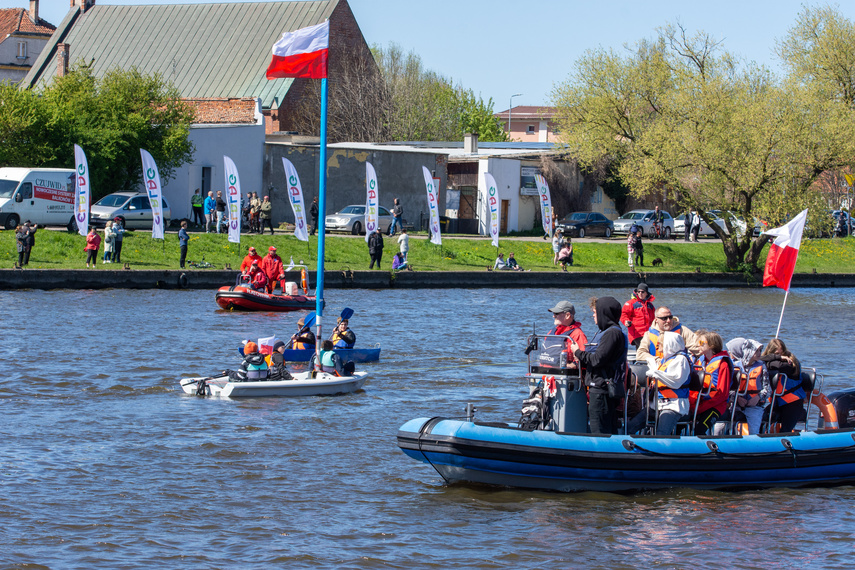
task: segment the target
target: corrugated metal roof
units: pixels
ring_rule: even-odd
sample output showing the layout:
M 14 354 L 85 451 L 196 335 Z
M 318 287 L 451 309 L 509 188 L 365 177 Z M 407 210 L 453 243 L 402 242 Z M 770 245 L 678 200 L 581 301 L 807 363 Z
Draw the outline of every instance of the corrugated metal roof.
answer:
M 70 62 L 92 61 L 95 76 L 101 76 L 111 69 L 136 67 L 146 74 L 158 73 L 175 84 L 183 98 L 225 98 L 260 97 L 264 108 L 270 107 L 274 99 L 281 101 L 293 83 L 292 79 L 266 80 L 265 73 L 271 57 L 271 47 L 283 33 L 322 22 L 330 17 L 339 0 L 314 0 L 309 1 L 199 4 L 145 5 L 96 5 L 78 16 L 62 39 L 63 25 L 52 38 L 52 44 L 63 41 L 70 45 Z M 48 43 L 23 85 L 44 84 L 55 76 L 57 67 L 55 46 Z

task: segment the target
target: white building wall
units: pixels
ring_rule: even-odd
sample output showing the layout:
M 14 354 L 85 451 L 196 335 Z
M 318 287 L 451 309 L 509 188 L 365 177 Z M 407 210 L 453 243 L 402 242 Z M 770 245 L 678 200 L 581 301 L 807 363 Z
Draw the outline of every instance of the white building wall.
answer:
M 479 235 L 489 235 L 490 216 L 487 189 L 484 177 L 485 172 L 492 174 L 496 181 L 499 202 L 498 207 L 501 216 L 501 204 L 502 200 L 509 200 L 507 216 L 507 231 L 519 231 L 520 183 L 520 177 L 521 161 L 516 159 L 484 158 L 479 160 L 478 189 Z
M 211 190 L 215 192 L 225 190 L 223 155 L 229 156 L 234 162 L 238 170 L 242 195 L 252 192 L 258 192 L 261 197 L 265 193 L 262 184 L 264 154 L 265 128 L 263 122 L 250 125 L 243 124 L 223 125 L 192 125 L 189 137 L 195 146 L 194 161 L 176 170 L 174 178 L 164 185 L 164 194 L 170 206 L 172 219 L 192 218 L 192 209 L 190 200 L 196 188 L 202 188 L 202 167 L 211 167 Z
M 10 35 L 0 40 L 0 65 L 11 66 L 8 68 L 0 68 L 0 81 L 9 81 L 14 83 L 18 83 L 24 78 L 46 44 L 50 37 L 38 37 L 30 36 Z M 21 41 L 27 43 L 25 59 L 18 59 L 18 45 Z M 28 66 L 18 68 L 17 66 Z

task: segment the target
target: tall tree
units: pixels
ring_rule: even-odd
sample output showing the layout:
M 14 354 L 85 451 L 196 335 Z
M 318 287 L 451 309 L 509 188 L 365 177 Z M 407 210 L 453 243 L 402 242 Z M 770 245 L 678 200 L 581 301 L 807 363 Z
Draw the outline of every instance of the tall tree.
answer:
M 779 80 L 767 70 L 742 63 L 722 49 L 718 41 L 703 33 L 689 35 L 680 25 L 662 28 L 654 40 L 640 42 L 623 57 L 611 50 L 590 50 L 577 62 L 574 75 L 554 92 L 562 136 L 569 150 L 588 169 L 609 160 L 616 166 L 612 172 L 638 197 L 668 192 L 684 206 L 696 209 L 722 240 L 728 270 L 746 263 L 755 270 L 766 236 L 755 238 L 743 227 L 752 227 L 756 215 L 776 225 L 806 205 L 817 203 L 817 193 L 810 187 L 822 171 L 846 164 L 855 154 L 855 117 L 849 107 L 824 97 L 813 86 Z M 713 222 L 709 210 L 725 210 L 744 220 L 742 226 L 725 214 L 726 232 Z M 813 209 L 808 223 L 816 227 L 827 222 L 825 210 Z
M 65 76 L 57 79 L 41 91 L 10 89 L 8 85 L 0 88 L 0 166 L 69 167 L 73 165 L 73 145 L 78 144 L 86 151 L 90 167 L 92 188 L 95 199 L 114 191 L 137 189 L 143 180 L 139 149 L 144 148 L 150 152 L 158 163 L 160 174 L 164 181 L 171 178 L 176 168 L 192 159 L 193 146 L 189 139 L 189 128 L 193 118 L 193 111 L 181 101 L 177 91 L 158 76 L 146 75 L 136 69 L 111 71 L 100 79 L 95 77 L 88 66 L 78 64 Z

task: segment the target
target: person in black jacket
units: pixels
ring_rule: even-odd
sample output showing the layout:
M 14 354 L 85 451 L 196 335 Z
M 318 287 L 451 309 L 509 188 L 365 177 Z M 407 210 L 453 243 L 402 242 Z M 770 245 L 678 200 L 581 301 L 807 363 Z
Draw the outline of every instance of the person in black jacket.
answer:
M 369 237 L 367 243 L 369 252 L 371 259 L 371 263 L 368 269 L 373 269 L 375 261 L 379 270 L 381 262 L 384 244 L 383 238 L 378 227 Z
M 319 210 L 318 198 L 316 196 L 313 200 L 310 210 L 310 215 L 312 219 L 312 226 L 309 235 L 314 235 L 317 230 L 318 226 Z
M 616 433 L 616 410 L 619 400 L 609 397 L 608 385 L 626 362 L 627 354 L 627 339 L 619 324 L 621 305 L 614 297 L 601 297 L 596 300 L 593 313 L 595 323 L 601 332 L 596 337 L 596 346 L 590 346 L 588 351 L 583 351 L 581 346 L 572 341 L 571 349 L 586 373 L 585 382 L 588 387 L 589 403 L 589 420 L 591 433 Z

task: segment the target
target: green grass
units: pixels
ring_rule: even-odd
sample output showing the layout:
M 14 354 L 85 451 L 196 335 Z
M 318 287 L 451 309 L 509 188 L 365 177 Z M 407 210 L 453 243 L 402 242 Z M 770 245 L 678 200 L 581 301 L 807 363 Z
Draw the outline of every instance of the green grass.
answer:
M 229 243 L 225 235 L 192 233 L 187 261 L 204 260 L 222 269 L 227 263 L 236 270 L 251 244 L 264 256 L 270 245 L 275 245 L 286 264 L 292 255 L 296 263 L 303 262 L 313 268 L 316 264 L 317 238 L 312 236 L 308 245 L 289 235 L 242 235 L 240 244 Z M 494 262 L 497 252 L 488 239 L 453 239 L 445 236 L 442 247 L 432 244 L 417 233 L 410 240 L 410 264 L 418 271 L 483 271 Z M 646 241 L 645 246 L 645 272 L 719 272 L 724 271 L 724 257 L 721 245 L 716 242 L 697 243 Z M 29 268 L 56 269 L 83 268 L 86 256 L 83 250 L 86 241 L 82 236 L 61 231 L 38 230 Z M 801 247 L 796 272 L 847 273 L 855 271 L 855 238 L 805 240 Z M 126 234 L 121 259 L 137 269 L 177 269 L 179 256 L 177 233 L 168 232 L 165 241 L 153 240 L 149 231 L 131 231 Z M 623 238 L 615 238 L 612 243 L 595 243 L 574 240 L 574 265 L 569 271 L 628 271 L 626 246 Z M 331 235 L 326 240 L 326 269 L 368 269 L 369 257 L 364 239 Z M 522 267 L 536 271 L 561 271 L 552 262 L 551 242 L 541 240 L 526 240 L 501 237 L 499 250 L 506 254 L 512 251 Z M 0 267 L 12 268 L 17 260 L 14 231 L 0 231 Z M 398 249 L 396 238 L 386 238 L 383 262 L 384 269 L 390 269 L 392 257 Z M 665 264 L 658 268 L 651 267 L 652 260 L 659 257 Z M 119 269 L 114 265 L 99 265 L 98 269 Z

